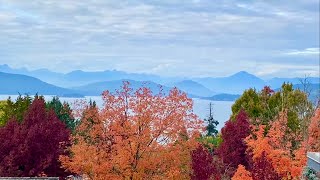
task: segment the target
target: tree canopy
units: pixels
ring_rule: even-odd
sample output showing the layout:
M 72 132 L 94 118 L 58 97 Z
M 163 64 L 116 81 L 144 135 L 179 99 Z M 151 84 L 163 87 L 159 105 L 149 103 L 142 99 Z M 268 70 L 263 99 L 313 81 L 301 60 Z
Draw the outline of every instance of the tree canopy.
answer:
M 58 96 L 46 102 L 42 96 L 20 96 L 15 100 L 0 101 L 0 176 L 54 176 L 65 177 L 71 174 L 75 174 L 87 179 L 180 179 L 207 180 L 211 179 L 256 180 L 300 179 L 304 170 L 304 176 L 312 176 L 313 171 L 306 169 L 306 151 L 320 151 L 320 109 L 315 108 L 307 99 L 307 94 L 299 90 L 294 90 L 292 84 L 284 83 L 280 90 L 274 90 L 267 86 L 260 91 L 253 89 L 246 90 L 243 94 L 232 106 L 232 115 L 219 133 L 216 128 L 218 123 L 213 117 L 211 112 L 205 123 L 193 113 L 193 101 L 184 93 L 175 88 L 166 94 L 161 89 L 157 95 L 147 88 L 141 88 L 133 90 L 128 82 L 124 82 L 123 86 L 113 93 L 106 91 L 102 93 L 103 105 L 98 107 L 94 101 L 85 102 L 81 100 L 71 109 L 68 103 L 61 102 Z
M 252 124 L 257 125 L 261 124 L 265 125 L 268 129 L 271 122 L 276 119 L 278 114 L 285 109 L 286 109 L 288 120 L 288 126 L 293 130 L 297 131 L 301 130 L 306 134 L 306 128 L 309 120 L 312 115 L 314 109 L 312 103 L 308 99 L 307 94 L 302 91 L 298 89 L 293 89 L 293 85 L 289 83 L 284 83 L 279 91 L 275 91 L 267 86 L 259 92 L 254 89 L 250 89 L 245 91 L 240 98 L 236 101 L 232 107 L 232 118 L 234 119 L 241 109 L 244 109 L 248 115 Z
M 320 108 L 318 108 L 315 112 L 313 117 L 311 118 L 311 122 L 308 128 L 308 141 L 307 146 L 308 144 L 308 149 L 309 151 L 320 152 Z
M 248 161 L 246 156 L 246 152 L 247 146 L 244 141 L 245 138 L 249 135 L 250 131 L 250 126 L 248 121 L 248 117 L 245 111 L 242 110 L 236 117 L 236 120 L 234 121 L 231 120 L 227 121 L 221 132 L 222 136 L 221 136 L 223 141 L 222 142 L 217 151 L 218 154 L 221 159 L 226 166 L 227 167 L 231 169 L 231 174 L 233 174 L 234 170 L 238 167 L 239 163 L 245 166 L 248 166 Z
M 166 96 L 161 93 L 155 95 L 147 88 L 141 88 L 135 91 L 130 88 L 129 83 L 124 83 L 122 89 L 113 94 L 107 91 L 103 92 L 104 107 L 100 110 L 96 107 L 89 106 L 82 112 L 83 116 L 80 124 L 77 128 L 77 133 L 73 138 L 73 143 L 70 149 L 72 156 L 63 156 L 60 158 L 64 167 L 75 173 L 80 173 L 91 179 L 188 179 L 190 170 L 189 164 L 191 163 L 191 151 L 197 147 L 196 137 L 199 135 L 199 131 L 203 129 L 201 121 L 192 112 L 192 100 L 187 98 L 186 94 L 174 89 Z
M 21 122 L 23 119 L 25 113 L 28 109 L 31 103 L 32 103 L 32 99 L 31 97 L 27 95 L 25 96 L 19 95 L 15 101 L 12 101 L 10 97 L 6 101 L 2 101 L 1 105 L 0 103 L 0 126 L 2 126 L 6 124 L 9 119 L 14 118 L 19 122 Z
M 70 132 L 66 128 L 64 124 L 59 120 L 53 111 L 46 111 L 44 100 L 40 97 L 36 97 L 26 112 L 21 123 L 18 122 L 17 117 L 10 119 L 5 127 L 0 127 L 0 140 L 1 144 L 0 149 L 0 176 L 9 177 L 39 176 L 41 174 L 45 174 L 49 176 L 60 176 L 65 174 L 65 170 L 60 168 L 61 165 L 58 159 L 60 155 L 64 154 L 64 147 L 68 144 Z
M 221 178 L 219 174 L 219 172 L 217 168 L 217 164 L 214 163 L 212 154 L 208 151 L 208 149 L 201 145 L 199 145 L 196 149 L 192 151 L 192 165 L 191 163 L 192 168 L 191 179 L 194 180 L 208 180 L 212 178 L 216 179 L 220 179 Z
M 288 117 L 287 117 L 287 111 L 281 112 L 279 118 L 272 123 L 269 131 L 265 134 L 265 125 L 260 125 L 257 127 L 255 132 L 247 137 L 246 140 L 248 147 L 247 151 L 252 152 L 253 156 L 253 161 L 255 162 L 259 161 L 258 159 L 264 158 L 263 156 L 265 155 L 271 163 L 277 174 L 283 179 L 287 179 L 298 178 L 301 174 L 303 169 L 306 164 L 306 148 L 304 140 L 301 132 L 297 133 L 287 126 Z
M 52 97 L 54 98 L 50 101 L 46 102 L 46 108 L 48 109 L 52 109 L 56 114 L 59 120 L 60 120 L 72 131 L 74 131 L 76 127 L 77 123 L 77 121 L 72 115 L 72 111 L 69 104 L 65 102 L 63 103 L 60 101 L 58 97 Z

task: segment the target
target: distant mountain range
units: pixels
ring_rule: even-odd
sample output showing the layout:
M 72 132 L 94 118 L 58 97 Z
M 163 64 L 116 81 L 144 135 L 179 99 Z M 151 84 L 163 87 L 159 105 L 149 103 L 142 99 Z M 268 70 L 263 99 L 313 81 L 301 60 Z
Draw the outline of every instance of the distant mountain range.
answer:
M 272 87 L 277 88 L 282 86 L 283 82 L 289 82 L 293 84 L 301 85 L 302 84 L 301 81 L 305 78 L 273 78 L 271 79 L 266 81 L 267 84 Z M 319 84 L 320 82 L 320 77 L 308 77 L 307 79 L 310 84 Z
M 104 81 L 112 81 L 116 80 L 129 79 L 139 81 L 153 81 L 153 82 L 165 84 L 169 79 L 154 75 L 147 74 L 129 73 L 121 71 L 114 70 L 110 70 L 93 72 L 87 72 L 80 70 L 76 70 L 65 74 L 61 73 L 53 72 L 47 69 L 42 69 L 30 71 L 25 68 L 14 69 L 5 64 L 0 66 L 0 72 L 28 75 L 29 76 L 35 77 L 43 81 L 63 87 L 68 88 L 78 86 L 86 85 L 92 83 Z M 172 81 L 174 81 L 178 78 L 172 78 Z
M 235 94 L 239 94 L 250 87 L 251 87 L 259 89 L 263 88 L 266 83 L 265 81 L 255 76 L 244 71 L 242 71 L 227 77 L 214 78 L 210 77 L 204 78 L 199 78 L 193 79 L 196 81 L 203 85 L 203 86 L 207 87 L 211 90 L 217 92 Z
M 1 85 L 0 90 L 0 94 L 8 94 L 27 93 L 32 94 L 37 93 L 47 95 L 71 96 L 90 95 L 100 95 L 105 90 L 113 91 L 120 88 L 123 80 L 129 81 L 133 90 L 142 86 L 149 87 L 155 94 L 159 90 L 159 86 L 163 87 L 163 92 L 168 92 L 172 87 L 176 87 L 187 93 L 189 97 L 204 98 L 214 100 L 235 100 L 246 89 L 251 88 L 262 89 L 264 85 L 269 85 L 273 89 L 280 88 L 284 81 L 294 83 L 296 88 L 299 88 L 301 78 L 273 78 L 268 80 L 264 80 L 254 75 L 244 71 L 239 72 L 230 76 L 224 77 L 185 78 L 175 77 L 163 77 L 155 75 L 146 74 L 130 73 L 115 70 L 111 70 L 95 72 L 87 72 L 79 70 L 74 71 L 65 74 L 61 73 L 53 72 L 47 69 L 42 69 L 30 71 L 25 68 L 15 69 L 5 64 L 0 66 L 0 81 Z M 320 77 L 311 77 L 307 79 L 311 84 L 313 89 L 312 96 L 319 96 L 319 88 Z
M 264 80 L 256 76 L 244 71 L 241 71 L 233 75 L 227 77 L 213 78 L 209 77 L 205 78 L 199 78 L 193 79 L 213 91 L 222 93 L 237 94 L 241 94 L 245 89 L 252 88 L 261 89 L 265 86 L 269 86 L 273 89 L 275 89 L 280 88 L 283 83 L 285 82 L 289 82 L 293 84 L 300 84 L 303 79 L 298 77 L 294 78 L 273 78 L 268 80 Z M 318 77 L 308 77 L 308 79 L 309 83 L 314 84 L 320 83 L 320 78 Z
M 126 81 L 130 83 L 130 88 L 134 89 L 132 90 L 136 90 L 142 87 L 147 87 L 151 90 L 153 94 L 157 94 L 160 92 L 160 88 L 162 88 L 163 93 L 168 94 L 171 88 L 155 83 L 151 81 L 138 81 L 125 79 L 123 80 L 105 81 L 88 84 L 83 86 L 76 87 L 72 88 L 82 94 L 93 96 L 100 95 L 103 91 L 108 90 L 113 93 L 117 90 L 121 88 L 122 85 L 123 87 L 123 81 Z

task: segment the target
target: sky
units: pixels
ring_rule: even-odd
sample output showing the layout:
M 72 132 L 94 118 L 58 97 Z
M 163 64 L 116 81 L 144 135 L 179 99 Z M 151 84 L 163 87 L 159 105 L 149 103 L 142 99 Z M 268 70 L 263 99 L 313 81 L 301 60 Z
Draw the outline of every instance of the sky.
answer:
M 319 76 L 319 0 L 180 0 L 91 0 L 68 0 L 64 1 L 54 0 L 34 0 L 30 1 L 12 0 L 0 0 L 0 64 L 7 64 L 15 68 L 25 67 L 31 70 L 43 68 L 58 72 L 67 72 L 78 69 L 88 71 L 112 70 L 114 69 L 128 72 L 147 73 L 165 76 L 196 77 L 208 77 L 225 76 L 241 71 L 247 71 L 261 77 L 284 77 Z

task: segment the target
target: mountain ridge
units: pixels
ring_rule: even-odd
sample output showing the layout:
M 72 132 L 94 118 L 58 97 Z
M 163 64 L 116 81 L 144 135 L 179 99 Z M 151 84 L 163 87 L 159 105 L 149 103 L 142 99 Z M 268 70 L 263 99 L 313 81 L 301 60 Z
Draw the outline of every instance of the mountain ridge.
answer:
M 135 81 L 148 81 L 170 87 L 175 87 L 175 86 L 189 94 L 193 97 L 210 97 L 221 93 L 232 94 L 241 94 L 245 89 L 252 88 L 261 89 L 266 85 L 271 86 L 272 89 L 280 88 L 283 82 L 290 82 L 297 85 L 301 78 L 287 78 L 277 77 L 267 80 L 262 79 L 252 74 L 245 71 L 240 71 L 225 77 L 205 77 L 199 78 L 163 77 L 150 74 L 128 73 L 123 71 L 111 70 L 92 72 L 88 72 L 81 70 L 75 70 L 68 73 L 62 73 L 54 72 L 44 68 L 30 71 L 25 68 L 15 69 L 12 68 L 6 64 L 0 66 L 0 72 L 2 71 L 8 73 L 21 74 L 31 76 L 50 84 L 68 89 L 72 89 L 74 87 L 79 87 L 94 83 L 97 83 L 105 81 L 119 81 L 125 79 Z M 310 77 L 311 83 L 319 83 L 320 78 L 316 77 Z

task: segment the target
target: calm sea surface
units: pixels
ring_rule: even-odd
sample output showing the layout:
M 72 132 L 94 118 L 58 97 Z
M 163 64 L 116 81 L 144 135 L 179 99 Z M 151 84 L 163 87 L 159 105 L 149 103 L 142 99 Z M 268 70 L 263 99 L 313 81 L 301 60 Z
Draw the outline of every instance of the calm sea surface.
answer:
M 218 129 L 220 130 L 224 125 L 224 124 L 229 118 L 231 114 L 231 107 L 234 102 L 230 101 L 213 101 L 198 99 L 193 99 L 194 103 L 194 113 L 196 114 L 202 119 L 206 118 L 209 114 L 209 103 L 211 102 L 213 106 L 213 115 L 215 119 L 219 121 Z M 89 99 L 96 101 L 99 106 L 101 106 L 103 102 L 100 96 L 87 96 L 84 98 L 71 98 L 61 97 L 60 99 L 61 101 L 65 101 L 71 103 L 78 99 L 91 100 Z M 13 100 L 17 98 L 17 95 L 0 95 L 0 100 L 5 100 L 10 96 Z M 46 101 L 47 100 L 51 100 L 53 96 L 47 95 L 49 96 L 45 96 Z

